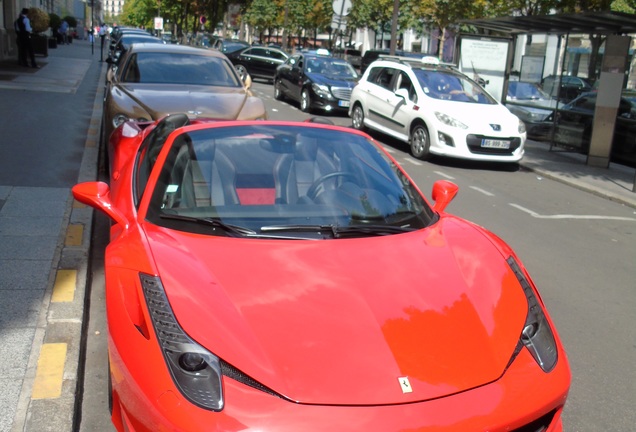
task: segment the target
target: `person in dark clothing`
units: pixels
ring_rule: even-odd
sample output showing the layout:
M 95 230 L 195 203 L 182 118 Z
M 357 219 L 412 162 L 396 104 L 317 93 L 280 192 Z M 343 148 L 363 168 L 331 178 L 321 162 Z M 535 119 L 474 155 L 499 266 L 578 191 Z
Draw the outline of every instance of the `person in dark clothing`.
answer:
M 28 67 L 27 56 L 31 62 L 31 67 L 35 68 L 39 68 L 35 60 L 35 56 L 32 44 L 31 37 L 32 30 L 29 18 L 28 17 L 29 8 L 23 8 L 20 15 L 15 22 L 15 30 L 17 34 L 17 39 L 19 63 L 23 66 Z

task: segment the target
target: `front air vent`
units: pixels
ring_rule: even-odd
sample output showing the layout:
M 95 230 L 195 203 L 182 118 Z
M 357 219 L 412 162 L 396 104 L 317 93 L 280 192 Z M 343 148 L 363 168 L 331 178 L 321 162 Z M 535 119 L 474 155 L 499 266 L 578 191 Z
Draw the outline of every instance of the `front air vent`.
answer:
M 266 393 L 280 398 L 285 399 L 285 398 L 276 392 L 265 386 L 252 378 L 233 366 L 222 360 L 221 361 L 221 371 L 223 375 L 236 381 L 253 388 Z

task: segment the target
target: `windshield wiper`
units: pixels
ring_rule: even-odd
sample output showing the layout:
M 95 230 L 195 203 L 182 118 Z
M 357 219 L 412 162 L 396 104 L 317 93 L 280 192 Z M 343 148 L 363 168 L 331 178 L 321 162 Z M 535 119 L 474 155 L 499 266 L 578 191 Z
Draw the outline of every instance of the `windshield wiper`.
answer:
M 222 222 L 219 218 L 211 217 L 194 217 L 175 214 L 162 213 L 158 216 L 163 219 L 167 219 L 191 222 L 208 225 L 222 230 L 229 234 L 236 236 L 247 236 L 254 235 L 257 233 L 250 229 L 243 227 Z
M 261 232 L 315 232 L 319 233 L 326 232 L 330 234 L 334 238 L 340 238 L 364 235 L 371 236 L 383 236 L 413 231 L 416 229 L 409 227 L 394 226 L 388 225 L 361 225 L 341 226 L 330 224 L 332 225 L 286 225 L 264 226 L 260 228 Z

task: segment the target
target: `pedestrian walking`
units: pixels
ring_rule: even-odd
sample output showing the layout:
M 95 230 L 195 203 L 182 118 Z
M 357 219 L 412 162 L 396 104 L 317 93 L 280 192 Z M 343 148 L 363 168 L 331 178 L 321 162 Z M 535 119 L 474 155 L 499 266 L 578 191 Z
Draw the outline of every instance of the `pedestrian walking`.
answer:
M 103 53 L 106 35 L 107 35 L 107 29 L 106 24 L 102 23 L 99 29 L 100 43 L 101 41 L 100 52 L 100 61 L 103 61 Z
M 18 56 L 19 64 L 28 68 L 27 58 L 29 58 L 31 62 L 31 67 L 35 68 L 39 68 L 35 60 L 35 55 L 31 40 L 32 28 L 28 16 L 29 8 L 23 8 L 20 15 L 16 20 L 14 26 L 17 34 Z
M 61 35 L 62 39 L 62 44 L 69 44 L 68 39 L 68 27 L 69 29 L 68 23 L 64 20 L 62 20 L 62 22 L 59 27 L 58 32 Z

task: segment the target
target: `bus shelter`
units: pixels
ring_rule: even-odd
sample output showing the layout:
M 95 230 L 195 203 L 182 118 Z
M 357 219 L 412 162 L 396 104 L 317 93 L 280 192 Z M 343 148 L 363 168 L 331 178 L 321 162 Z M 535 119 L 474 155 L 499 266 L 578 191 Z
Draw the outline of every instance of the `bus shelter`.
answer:
M 465 20 L 460 23 L 485 30 L 489 35 L 478 35 L 483 38 L 503 36 L 512 40 L 512 51 L 516 49 L 519 35 L 557 35 L 559 47 L 552 52 L 555 62 L 560 62 L 559 73 L 552 77 L 556 82 L 557 96 L 562 96 L 561 92 L 576 76 L 566 63 L 566 58 L 575 56 L 582 48 L 569 46 L 571 35 L 589 35 L 590 40 L 605 41 L 598 51 L 600 55 L 600 73 L 593 77 L 594 85 L 585 92 L 586 98 L 579 94 L 576 99 L 556 104 L 554 113 L 545 120 L 551 147 L 582 152 L 587 155 L 587 165 L 608 168 L 610 159 L 636 167 L 636 90 L 630 92 L 627 88 L 629 79 L 632 39 L 629 34 L 636 34 L 636 15 L 614 12 L 590 12 L 586 13 L 505 17 Z M 510 83 L 513 54 L 508 59 L 505 72 L 504 95 Z M 526 59 L 527 70 L 532 70 L 532 56 Z M 520 78 L 536 79 L 536 77 L 522 72 Z M 629 84 L 636 88 L 636 79 Z

